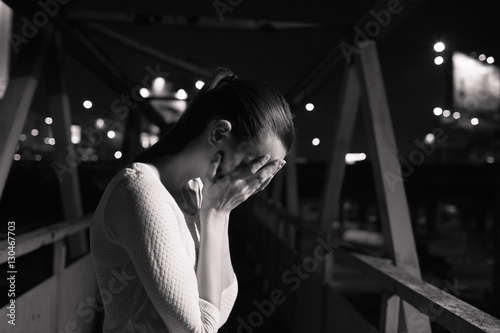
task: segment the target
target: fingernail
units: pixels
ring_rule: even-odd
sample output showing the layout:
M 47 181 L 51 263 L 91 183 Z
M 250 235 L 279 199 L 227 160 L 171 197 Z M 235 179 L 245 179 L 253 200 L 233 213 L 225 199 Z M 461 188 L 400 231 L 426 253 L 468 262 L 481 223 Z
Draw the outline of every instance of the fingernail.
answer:
M 269 160 L 270 159 L 270 155 L 268 154 L 267 153 L 264 157 L 265 161 Z
M 283 167 L 286 163 L 285 159 L 284 161 L 283 159 L 280 163 L 280 167 Z

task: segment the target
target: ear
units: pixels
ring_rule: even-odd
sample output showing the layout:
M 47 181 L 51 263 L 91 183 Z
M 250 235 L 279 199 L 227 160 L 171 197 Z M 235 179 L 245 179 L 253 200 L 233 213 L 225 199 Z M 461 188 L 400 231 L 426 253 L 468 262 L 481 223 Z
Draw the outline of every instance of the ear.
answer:
M 229 136 L 231 131 L 232 127 L 230 122 L 222 119 L 223 120 L 218 120 L 214 122 L 209 133 L 209 142 L 212 146 L 216 146 L 217 144 L 221 142 Z

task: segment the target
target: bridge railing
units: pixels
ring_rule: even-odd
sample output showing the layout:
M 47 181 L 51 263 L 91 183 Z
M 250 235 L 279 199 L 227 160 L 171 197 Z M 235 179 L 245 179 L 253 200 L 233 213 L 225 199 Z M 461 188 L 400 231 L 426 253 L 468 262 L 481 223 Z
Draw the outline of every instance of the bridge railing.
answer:
M 12 275 L 14 279 L 9 280 L 8 288 L 14 292 L 9 295 L 9 302 L 0 309 L 0 315 L 3 319 L 0 323 L 0 332 L 18 331 L 23 332 L 93 332 L 96 315 L 99 308 L 95 299 L 99 299 L 94 267 L 90 254 L 86 254 L 70 264 L 66 266 L 66 237 L 85 231 L 89 228 L 90 215 L 79 220 L 62 222 L 44 227 L 18 236 L 9 233 L 7 239 L 0 241 L 0 264 L 8 264 L 8 271 L 13 271 Z M 22 294 L 17 293 L 16 280 L 27 280 L 30 268 L 17 265 L 16 261 L 22 256 L 29 254 L 35 254 L 43 247 L 53 245 L 52 270 L 51 276 Z
M 238 214 L 236 218 L 247 222 L 238 221 L 238 226 L 252 244 L 253 252 L 262 266 L 257 270 L 262 274 L 265 290 L 282 290 L 287 301 L 276 306 L 279 318 L 286 323 L 293 332 L 394 332 L 398 329 L 387 324 L 386 318 L 391 316 L 391 309 L 387 300 L 395 295 L 420 311 L 406 323 L 409 330 L 418 332 L 423 318 L 428 318 L 433 327 L 440 326 L 452 332 L 500 332 L 500 320 L 478 309 L 443 290 L 421 279 L 417 279 L 402 268 L 395 266 L 391 260 L 354 252 L 353 250 L 345 247 L 342 242 L 322 233 L 318 227 L 266 202 L 255 200 L 243 208 L 245 214 Z M 374 290 L 380 293 L 381 299 L 379 326 L 368 319 L 342 294 L 332 276 L 324 273 L 335 271 L 335 263 L 339 260 L 348 267 L 360 272 L 362 276 L 377 286 Z M 332 252 L 325 265 L 333 265 L 333 269 L 328 270 L 322 269 L 324 254 L 328 251 Z

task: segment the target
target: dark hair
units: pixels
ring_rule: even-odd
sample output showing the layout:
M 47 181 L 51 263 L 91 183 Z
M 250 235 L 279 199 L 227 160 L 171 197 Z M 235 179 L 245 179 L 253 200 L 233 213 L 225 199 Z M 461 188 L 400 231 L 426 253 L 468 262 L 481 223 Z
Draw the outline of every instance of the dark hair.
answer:
M 291 113 L 288 105 L 282 95 L 267 83 L 253 80 L 240 79 L 228 69 L 218 67 L 215 72 L 191 101 L 183 114 L 173 128 L 163 136 L 157 143 L 135 158 L 135 161 L 147 162 L 163 156 L 172 155 L 182 150 L 191 141 L 202 133 L 210 122 L 215 119 L 224 119 L 230 122 L 232 126 L 232 133 L 239 142 L 257 140 L 261 135 L 274 133 L 281 141 L 286 150 L 290 150 L 295 138 L 295 130 Z

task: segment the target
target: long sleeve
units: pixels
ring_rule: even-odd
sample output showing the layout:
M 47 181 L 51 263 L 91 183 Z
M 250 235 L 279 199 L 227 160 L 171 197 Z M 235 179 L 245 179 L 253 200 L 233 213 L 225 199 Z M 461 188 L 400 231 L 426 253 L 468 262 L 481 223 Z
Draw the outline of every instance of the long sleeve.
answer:
M 159 316 L 170 332 L 217 332 L 219 325 L 220 312 L 215 306 L 199 298 L 196 276 L 193 266 L 193 260 L 189 257 L 184 240 L 188 233 L 183 216 L 172 197 L 158 180 L 151 177 L 145 177 L 140 173 L 131 173 L 120 179 L 109 196 L 104 219 L 109 222 L 108 229 L 114 239 L 126 252 L 131 260 L 143 287 Z
M 221 298 L 220 318 L 219 321 L 219 328 L 226 322 L 230 314 L 236 300 L 238 292 L 238 282 L 235 274 L 234 276 L 234 280 L 232 284 L 228 287 L 222 291 Z

